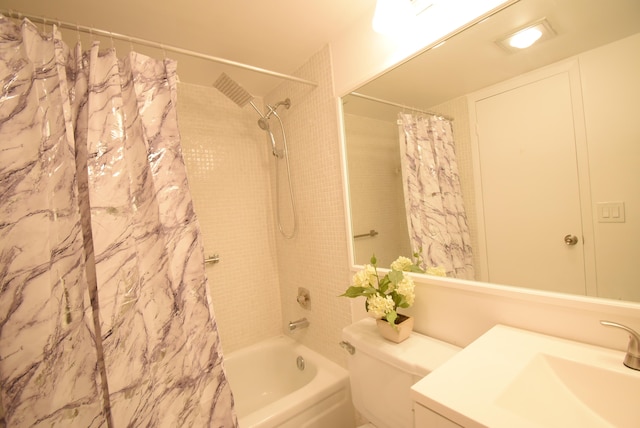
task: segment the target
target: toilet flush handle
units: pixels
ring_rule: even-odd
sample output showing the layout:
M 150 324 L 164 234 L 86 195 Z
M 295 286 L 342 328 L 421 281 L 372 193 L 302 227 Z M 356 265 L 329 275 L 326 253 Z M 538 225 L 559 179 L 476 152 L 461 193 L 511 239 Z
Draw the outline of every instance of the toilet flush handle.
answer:
M 339 343 L 341 347 L 342 347 L 348 352 L 352 355 L 355 353 L 355 347 L 352 345 L 347 341 L 342 341 Z

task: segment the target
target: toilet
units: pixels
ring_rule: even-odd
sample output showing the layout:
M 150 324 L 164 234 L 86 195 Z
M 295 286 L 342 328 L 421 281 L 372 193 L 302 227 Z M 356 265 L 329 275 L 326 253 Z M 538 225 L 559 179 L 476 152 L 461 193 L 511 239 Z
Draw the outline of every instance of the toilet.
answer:
M 378 333 L 374 318 L 365 318 L 344 328 L 342 332 L 343 346 L 349 350 L 348 366 L 353 404 L 358 411 L 369 423 L 357 428 L 413 428 L 413 401 L 411 397 L 411 386 L 461 350 L 456 346 L 413 332 L 409 338 L 400 343 L 394 343 L 386 340 Z

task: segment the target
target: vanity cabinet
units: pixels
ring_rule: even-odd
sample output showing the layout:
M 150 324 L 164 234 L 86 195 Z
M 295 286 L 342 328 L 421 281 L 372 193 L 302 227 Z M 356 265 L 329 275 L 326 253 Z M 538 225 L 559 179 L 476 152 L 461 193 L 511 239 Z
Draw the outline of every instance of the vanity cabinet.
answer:
M 462 427 L 437 413 L 419 404 L 414 402 L 414 428 L 462 428 Z

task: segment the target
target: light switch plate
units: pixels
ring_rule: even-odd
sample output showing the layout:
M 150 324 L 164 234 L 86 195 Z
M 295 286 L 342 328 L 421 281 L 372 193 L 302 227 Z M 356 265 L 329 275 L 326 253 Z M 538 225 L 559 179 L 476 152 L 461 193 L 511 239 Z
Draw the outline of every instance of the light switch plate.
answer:
M 605 223 L 612 223 L 616 222 L 623 223 L 625 222 L 625 211 L 624 202 L 616 201 L 618 202 L 601 202 L 597 203 L 597 216 L 598 222 Z

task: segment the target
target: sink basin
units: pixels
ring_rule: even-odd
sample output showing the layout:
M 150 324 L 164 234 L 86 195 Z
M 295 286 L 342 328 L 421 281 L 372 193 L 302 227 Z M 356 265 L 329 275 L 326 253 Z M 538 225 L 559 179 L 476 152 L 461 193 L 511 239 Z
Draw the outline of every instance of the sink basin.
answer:
M 546 427 L 566 427 L 573 426 L 582 427 L 591 425 L 600 426 L 638 426 L 640 419 L 637 413 L 630 410 L 638 407 L 640 396 L 640 379 L 630 374 L 624 374 L 548 355 L 541 354 L 534 357 L 514 380 L 510 383 L 496 400 L 496 404 L 521 415 L 528 420 L 535 421 Z M 539 411 L 544 408 L 550 411 Z
M 582 427 L 640 427 L 640 415 L 636 410 L 640 401 L 640 372 L 623 366 L 624 352 L 589 345 L 504 326 L 497 325 L 412 387 L 412 394 L 415 401 L 464 427 Z

